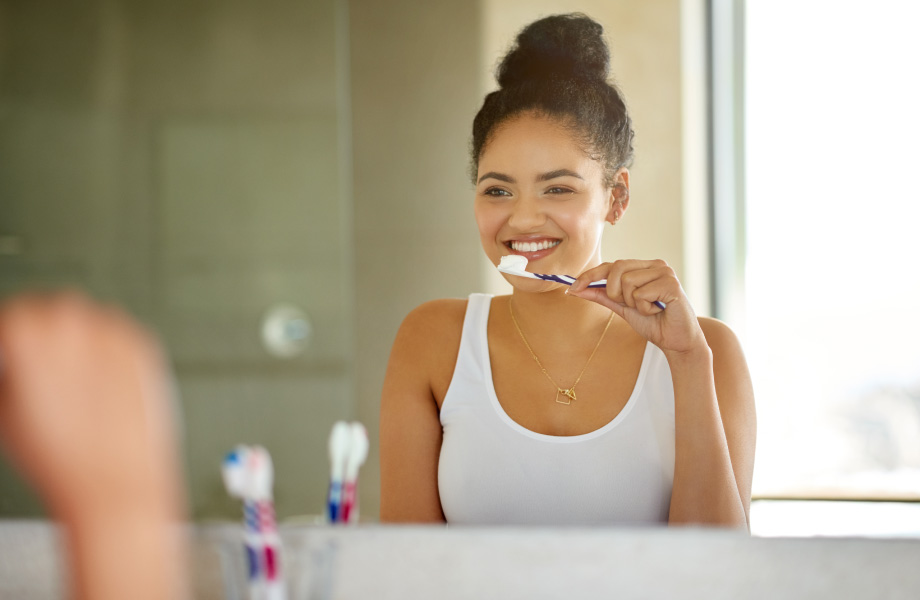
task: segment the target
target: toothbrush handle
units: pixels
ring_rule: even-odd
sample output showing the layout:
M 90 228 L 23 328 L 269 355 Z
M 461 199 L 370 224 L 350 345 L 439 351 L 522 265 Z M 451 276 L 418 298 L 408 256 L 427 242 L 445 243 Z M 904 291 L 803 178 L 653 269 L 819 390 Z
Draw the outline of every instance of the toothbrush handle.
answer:
M 260 523 L 262 536 L 263 568 L 263 577 L 265 585 L 265 600 L 286 600 L 286 591 L 282 574 L 281 553 L 281 541 L 277 529 L 275 517 L 274 504 L 270 499 L 260 503 Z
M 331 480 L 328 497 L 328 515 L 330 523 L 337 523 L 340 519 L 340 511 L 342 500 L 342 485 L 340 481 L 336 480 Z
M 355 510 L 357 501 L 356 485 L 357 485 L 356 481 L 349 481 L 345 483 L 343 498 L 343 508 L 341 520 L 346 523 L 355 522 L 357 511 Z
M 259 522 L 258 509 L 253 502 L 247 500 L 243 502 L 244 522 L 243 540 L 247 563 L 247 576 L 249 595 L 249 600 L 260 600 L 262 591 L 260 550 L 261 542 L 259 534 Z
M 244 541 L 244 547 L 247 565 L 247 580 L 250 599 L 255 599 L 261 586 L 260 581 L 260 560 L 257 548 L 258 543 L 252 534 L 246 533 Z
M 551 281 L 560 283 L 571 286 L 575 282 L 576 278 L 569 275 L 560 275 L 544 274 L 528 273 L 527 276 L 530 276 L 547 281 Z M 587 287 L 590 288 L 605 288 L 607 284 L 607 279 L 590 282 Z M 652 303 L 662 310 L 666 310 L 666 304 L 657 300 Z

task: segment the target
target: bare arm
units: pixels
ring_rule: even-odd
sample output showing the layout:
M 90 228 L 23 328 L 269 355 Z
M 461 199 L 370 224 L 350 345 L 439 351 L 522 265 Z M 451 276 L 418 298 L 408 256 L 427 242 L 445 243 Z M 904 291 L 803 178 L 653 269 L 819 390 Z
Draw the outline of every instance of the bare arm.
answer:
M 674 524 L 704 523 L 749 528 L 749 515 L 756 429 L 756 421 L 752 386 L 746 363 L 737 338 L 727 326 L 712 319 L 699 319 L 710 350 L 668 355 L 674 382 L 676 421 L 676 460 L 669 523 Z
M 451 352 L 444 349 L 453 345 L 453 336 L 459 342 L 459 333 L 452 335 L 457 305 L 455 301 L 437 301 L 420 306 L 407 316 L 399 330 L 391 352 L 382 394 L 380 424 L 381 486 L 381 522 L 445 522 L 438 491 L 437 471 L 442 438 L 442 430 L 433 387 L 434 379 L 448 367 L 452 372 Z
M 583 273 L 569 290 L 569 294 L 602 304 L 624 318 L 634 330 L 660 348 L 668 359 L 675 392 L 675 466 L 669 520 L 671 524 L 697 523 L 749 528 L 749 509 L 756 428 L 752 387 L 746 363 L 737 339 L 728 327 L 715 320 L 697 318 L 672 268 L 660 260 L 621 260 L 600 265 Z M 588 281 L 607 279 L 606 289 L 587 288 Z M 664 303 L 665 309 L 655 303 Z

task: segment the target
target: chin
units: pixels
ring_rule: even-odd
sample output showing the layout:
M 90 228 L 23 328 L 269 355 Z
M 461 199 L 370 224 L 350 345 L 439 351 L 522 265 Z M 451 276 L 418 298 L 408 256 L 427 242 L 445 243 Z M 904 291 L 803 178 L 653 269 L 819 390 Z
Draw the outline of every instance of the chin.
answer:
M 504 279 L 510 284 L 515 291 L 527 293 L 544 293 L 557 291 L 568 286 L 554 282 L 531 279 L 512 275 L 503 274 Z

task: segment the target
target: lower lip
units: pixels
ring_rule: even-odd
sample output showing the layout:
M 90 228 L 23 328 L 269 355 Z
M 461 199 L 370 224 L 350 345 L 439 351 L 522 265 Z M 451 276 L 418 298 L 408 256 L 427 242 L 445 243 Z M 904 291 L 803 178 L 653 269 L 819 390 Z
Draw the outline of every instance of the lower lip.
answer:
M 524 256 L 528 259 L 528 262 L 532 262 L 540 259 L 547 256 L 553 252 L 559 245 L 558 244 L 549 248 L 532 252 L 528 252 L 518 251 L 508 247 L 512 254 Z

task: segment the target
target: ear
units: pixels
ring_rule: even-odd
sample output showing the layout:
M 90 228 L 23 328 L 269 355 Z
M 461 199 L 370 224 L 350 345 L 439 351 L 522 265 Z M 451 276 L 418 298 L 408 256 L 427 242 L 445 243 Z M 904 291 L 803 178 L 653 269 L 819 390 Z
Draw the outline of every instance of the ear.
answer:
M 629 171 L 625 168 L 621 168 L 617 172 L 614 178 L 612 186 L 608 189 L 609 195 L 609 208 L 606 221 L 614 225 L 622 218 L 625 213 L 629 203 Z

